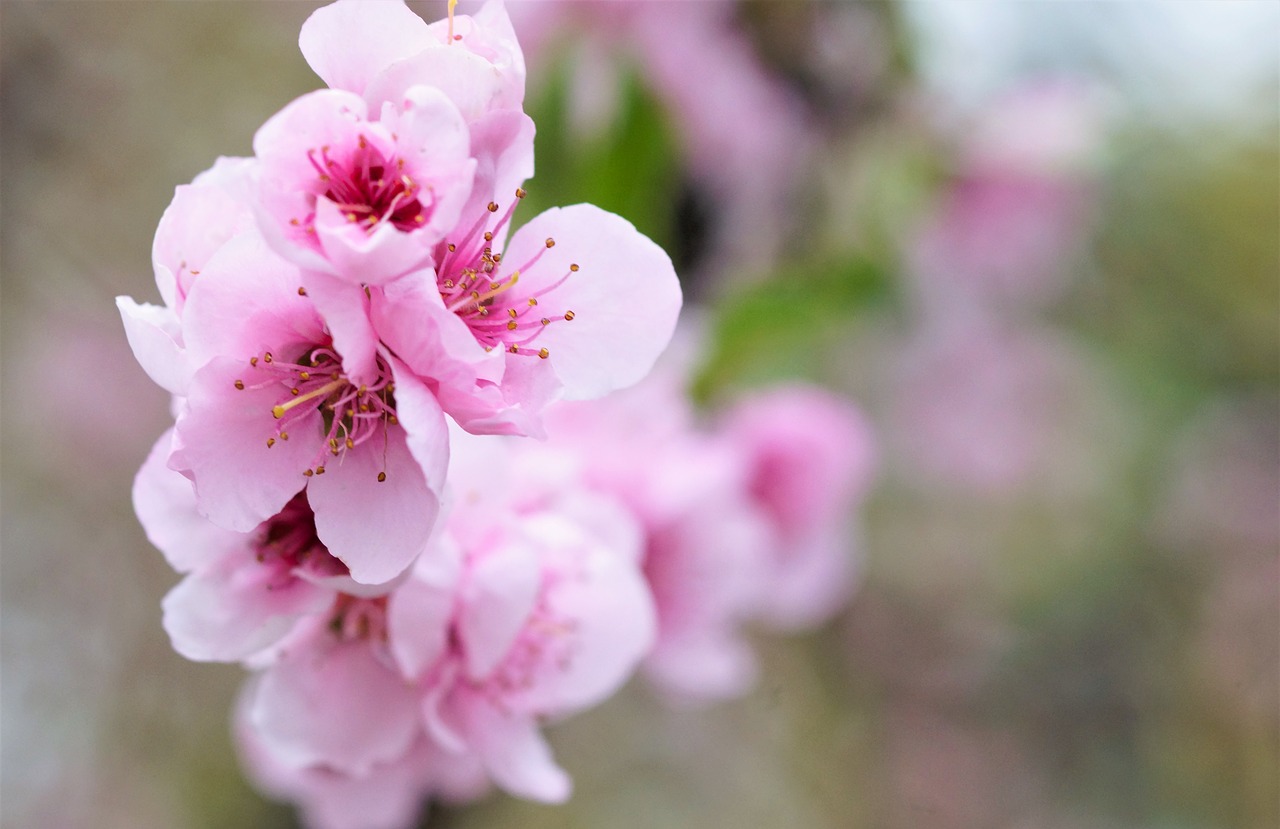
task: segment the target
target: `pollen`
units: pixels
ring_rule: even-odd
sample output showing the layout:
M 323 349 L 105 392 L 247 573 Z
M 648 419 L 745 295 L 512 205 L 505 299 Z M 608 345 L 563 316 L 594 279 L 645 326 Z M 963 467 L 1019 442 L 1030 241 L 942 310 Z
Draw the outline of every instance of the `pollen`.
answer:
M 574 319 L 576 315 L 571 309 L 570 311 L 566 311 L 563 318 L 567 321 L 570 321 Z

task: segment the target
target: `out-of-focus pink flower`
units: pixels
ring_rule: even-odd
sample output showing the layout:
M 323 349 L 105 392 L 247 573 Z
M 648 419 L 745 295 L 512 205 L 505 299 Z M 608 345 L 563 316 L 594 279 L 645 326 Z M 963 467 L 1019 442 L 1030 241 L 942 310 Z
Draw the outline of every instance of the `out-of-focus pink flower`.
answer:
M 1078 474 L 1097 474 L 1086 461 L 1089 453 L 1080 451 L 1081 429 L 1089 429 L 1096 397 L 1086 369 L 1067 342 L 1039 329 L 1002 325 L 984 316 L 958 319 L 951 324 L 927 328 L 903 348 L 893 370 L 893 444 L 911 478 L 992 495 L 1009 495 L 1048 470 L 1055 469 L 1055 486 L 1072 486 Z
M 766 514 L 776 538 L 770 549 L 767 579 L 769 587 L 762 596 L 761 616 L 772 624 L 791 629 L 813 626 L 842 607 L 853 585 L 855 530 L 858 508 L 869 487 L 877 455 L 869 424 L 855 405 L 817 387 L 795 385 L 768 389 L 742 398 L 726 414 L 721 429 L 728 440 L 749 459 L 749 492 L 754 504 Z
M 592 398 L 635 383 L 646 374 L 671 337 L 682 301 L 678 279 L 666 253 L 622 218 L 586 204 L 552 209 L 530 220 L 502 247 L 507 225 L 523 191 L 518 191 L 504 212 L 495 201 L 489 204 L 464 232 L 447 240 L 440 253 L 434 284 L 408 282 L 387 288 L 374 302 L 373 323 L 387 344 L 417 375 L 433 379 L 441 406 L 466 429 L 478 433 L 541 434 L 537 413 L 550 400 Z
M 429 389 L 388 354 L 376 354 L 374 375 L 368 383 L 355 382 L 304 289 L 298 269 L 273 255 L 256 234 L 248 233 L 221 247 L 189 294 L 183 320 L 187 354 L 196 370 L 176 428 L 169 464 L 193 480 L 201 512 L 228 529 L 249 532 L 279 512 L 305 486 L 320 540 L 360 583 L 383 583 L 403 571 L 423 547 L 433 524 L 449 453 L 443 415 Z
M 479 797 L 488 788 L 487 778 L 475 757 L 448 753 L 420 734 L 409 749 L 394 760 L 372 767 L 366 774 L 357 776 L 323 765 L 295 766 L 284 761 L 261 738 L 250 721 L 250 695 L 242 694 L 235 713 L 234 734 L 241 762 L 254 785 L 266 795 L 296 803 L 306 825 L 312 829 L 404 829 L 415 824 L 428 797 L 450 802 L 465 802 Z
M 940 316 L 955 314 L 957 307 L 1000 305 L 1036 309 L 1055 299 L 1069 282 L 1071 258 L 1077 254 L 1088 226 L 1103 130 L 1101 103 L 1096 90 L 1071 79 L 1043 79 L 1017 87 L 996 100 L 971 123 L 966 125 L 958 152 L 956 179 L 918 231 L 908 258 L 924 310 Z
M 555 763 L 538 727 L 540 720 L 565 716 L 601 702 L 623 683 L 652 644 L 654 623 L 652 603 L 639 569 L 638 533 L 618 532 L 630 523 L 627 515 L 605 499 L 579 496 L 573 509 L 550 505 L 543 508 L 505 509 L 484 491 L 463 483 L 449 524 L 450 542 L 419 561 L 410 579 L 392 596 L 388 610 L 392 648 L 405 675 L 423 687 L 422 711 L 430 737 L 452 751 L 476 755 L 493 781 L 521 797 L 556 802 L 569 797 L 570 779 Z

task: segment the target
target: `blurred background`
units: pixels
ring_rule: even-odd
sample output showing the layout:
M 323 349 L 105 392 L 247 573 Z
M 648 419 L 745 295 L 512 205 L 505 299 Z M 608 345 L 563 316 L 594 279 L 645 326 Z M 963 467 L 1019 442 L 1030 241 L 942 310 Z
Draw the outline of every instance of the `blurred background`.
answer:
M 862 585 L 846 613 L 811 636 L 758 638 L 765 671 L 752 695 L 700 711 L 666 711 L 640 687 L 552 730 L 552 742 L 578 789 L 567 808 L 539 807 L 497 794 L 474 807 L 431 810 L 431 827 L 1274 827 L 1280 824 L 1280 347 L 1280 5 L 1266 2 L 987 3 L 771 2 L 520 3 L 509 3 L 531 67 L 527 107 L 540 129 L 526 219 L 545 206 L 589 200 L 625 215 L 670 250 L 710 332 L 711 349 L 693 392 L 709 407 L 735 389 L 801 375 L 848 394 L 871 414 L 880 444 L 881 475 L 863 516 Z M 289 100 L 319 85 L 295 47 L 311 3 L 7 2 L 0 11 L 2 382 L 3 825 L 16 827 L 293 827 L 292 809 L 265 802 L 240 778 L 227 724 L 240 667 L 188 663 L 171 650 L 160 624 L 160 597 L 178 580 L 138 529 L 128 497 L 133 473 L 169 418 L 167 399 L 134 364 L 112 301 L 118 293 L 158 302 L 149 259 L 151 234 L 174 189 L 224 155 L 249 155 L 254 129 Z M 430 20 L 444 15 L 444 0 L 412 6 Z

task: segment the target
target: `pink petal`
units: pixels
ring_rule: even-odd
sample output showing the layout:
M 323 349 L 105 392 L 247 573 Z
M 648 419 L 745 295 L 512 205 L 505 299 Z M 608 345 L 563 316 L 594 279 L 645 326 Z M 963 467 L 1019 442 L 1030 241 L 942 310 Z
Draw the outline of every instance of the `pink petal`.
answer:
M 322 612 L 334 601 L 335 593 L 290 576 L 279 568 L 257 561 L 246 537 L 242 537 L 240 549 L 189 575 L 163 598 L 164 624 L 175 650 L 187 658 L 198 661 L 236 661 L 247 657 L 275 643 L 290 631 L 299 617 Z
M 258 233 L 245 233 L 224 245 L 210 260 L 190 292 L 184 314 L 185 343 L 190 364 L 197 368 L 216 357 L 233 357 L 245 361 L 270 349 L 280 356 L 293 349 L 324 342 L 326 333 L 311 301 L 298 293 L 303 284 L 301 274 L 295 266 L 275 255 Z
M 197 511 L 195 494 L 190 480 L 166 466 L 171 449 L 173 432 L 170 428 L 154 445 L 139 471 L 133 485 L 133 501 L 136 513 L 149 541 L 160 550 L 173 568 L 183 573 L 207 564 L 244 544 L 244 536 L 211 523 Z
M 485 114 L 470 125 L 471 139 L 471 153 L 477 162 L 475 181 L 470 198 L 460 215 L 469 217 L 482 215 L 490 201 L 497 203 L 503 211 L 511 202 L 521 184 L 534 175 L 534 121 L 520 110 L 500 110 Z M 501 250 L 500 243 L 493 248 Z
M 311 68 L 331 87 L 361 94 L 372 79 L 392 63 L 412 55 L 426 47 L 431 42 L 427 24 L 401 2 L 343 0 L 316 10 L 302 25 L 298 45 Z
M 568 776 L 555 762 L 549 748 L 532 717 L 499 711 L 478 695 L 464 694 L 456 703 L 456 716 L 464 723 L 463 730 L 470 744 L 479 755 L 486 768 L 497 784 L 516 796 L 549 803 L 561 803 L 568 799 L 573 785 Z
M 184 470 L 194 482 L 200 511 L 211 520 L 227 528 L 247 533 L 278 512 L 306 483 L 302 473 L 309 467 L 315 452 L 315 442 L 303 438 L 321 428 L 321 416 L 317 409 L 298 415 L 289 428 L 297 437 L 291 440 L 276 440 L 270 448 L 266 440 L 276 435 L 277 426 L 271 410 L 279 401 L 279 385 L 253 389 L 254 372 L 244 362 L 218 357 L 196 372 L 191 384 L 188 409 L 179 417 L 176 428 Z M 241 391 L 233 384 L 242 378 L 247 387 Z
M 377 374 L 376 357 L 378 338 L 369 319 L 369 300 L 364 289 L 358 285 L 322 272 L 304 270 L 302 277 L 308 296 L 323 319 L 332 338 L 334 350 L 341 354 L 343 373 L 357 386 L 374 382 Z
M 444 234 L 401 231 L 390 222 L 380 222 L 370 233 L 363 225 L 350 221 L 340 208 L 327 198 L 321 197 L 316 200 L 315 229 L 325 257 L 330 264 L 326 267 L 356 288 L 362 285 L 379 285 L 401 277 L 414 270 L 430 266 L 433 246 Z M 461 186 L 465 176 L 460 174 L 452 186 Z
M 139 305 L 131 297 L 119 296 L 115 301 L 120 312 L 128 341 L 138 362 L 153 381 L 172 394 L 185 395 L 190 373 L 182 343 L 182 331 L 178 318 L 170 308 L 146 304 Z
M 437 495 L 443 491 L 449 462 L 449 442 L 448 427 L 442 409 L 435 396 L 425 384 L 406 369 L 403 363 L 391 357 L 392 375 L 395 382 L 395 396 L 397 417 L 404 431 L 408 448 L 423 473 L 427 488 Z
M 461 574 L 461 550 L 446 538 L 439 543 L 433 544 L 419 558 L 409 579 L 390 596 L 387 608 L 388 643 L 405 677 L 413 680 L 422 676 L 445 655 L 448 647 L 449 626 L 452 620 L 457 582 Z
M 576 542 L 576 546 L 587 545 L 576 559 L 572 577 L 556 583 L 550 599 L 557 617 L 572 620 L 571 649 L 567 657 L 548 664 L 528 691 L 520 695 L 521 710 L 558 715 L 596 704 L 616 691 L 628 678 L 655 641 L 656 625 L 654 603 L 636 561 L 585 539 L 567 537 L 554 525 L 566 523 L 554 515 L 551 520 L 525 519 L 526 531 L 542 540 L 549 549 L 565 549 Z
M 519 289 L 522 296 L 555 283 L 576 264 L 581 268 L 557 288 L 539 298 L 540 306 L 559 315 L 572 310 L 575 316 L 571 322 L 557 321 L 546 327 L 536 343 L 550 351 L 549 361 L 565 387 L 565 397 L 573 400 L 597 397 L 633 384 L 647 374 L 671 337 L 682 302 L 680 286 L 668 255 L 624 219 L 588 204 L 547 210 L 516 232 L 504 254 L 504 266 L 522 270 Z M 525 272 L 521 265 L 541 252 L 543 257 Z M 553 249 L 544 249 L 547 237 L 556 240 Z M 509 356 L 508 361 L 525 358 Z
M 498 666 L 509 651 L 528 620 L 538 596 L 541 579 L 541 571 L 535 552 L 526 545 L 514 540 L 507 540 L 497 549 L 489 553 L 473 564 L 463 589 L 457 625 L 466 664 L 467 675 L 474 680 L 483 680 Z
M 404 754 L 420 732 L 417 727 L 418 709 L 414 691 L 376 657 L 370 644 L 363 641 L 339 642 L 323 628 L 308 641 L 296 641 L 276 664 L 262 673 L 252 686 L 249 719 L 264 743 L 289 767 L 323 764 L 348 774 L 365 775 L 380 763 L 392 761 Z
M 398 105 L 407 91 L 412 87 L 428 83 L 448 98 L 467 122 L 474 121 L 493 107 L 503 93 L 501 76 L 488 61 L 478 55 L 461 48 L 445 47 L 427 48 L 388 65 L 366 88 L 364 95 L 372 111 L 388 102 Z
M 379 584 L 395 578 L 412 563 L 426 545 L 439 510 L 438 496 L 427 485 L 422 470 L 408 449 L 403 429 L 387 428 L 385 444 L 377 436 L 343 454 L 326 467 L 326 471 L 309 479 L 308 497 L 315 514 L 317 534 L 329 551 L 347 565 L 353 580 L 367 584 Z M 380 472 L 385 472 L 385 481 L 377 480 Z

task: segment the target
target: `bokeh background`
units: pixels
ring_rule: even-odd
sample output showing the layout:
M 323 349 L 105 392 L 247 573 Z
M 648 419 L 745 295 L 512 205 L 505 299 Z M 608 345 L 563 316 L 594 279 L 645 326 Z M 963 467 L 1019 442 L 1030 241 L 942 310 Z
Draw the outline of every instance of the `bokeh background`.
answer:
M 848 610 L 818 633 L 760 637 L 763 679 L 749 697 L 698 711 L 667 711 L 639 687 L 551 731 L 578 791 L 567 808 L 539 807 L 498 795 L 470 808 L 432 809 L 431 827 L 1274 827 L 1280 824 L 1280 165 L 1280 6 L 1272 2 L 966 3 L 743 2 L 509 3 L 529 57 L 538 157 L 530 208 L 589 200 L 623 213 L 670 250 L 709 333 L 710 352 L 693 393 L 708 407 L 734 389 L 800 375 L 848 394 L 870 413 L 880 442 L 880 477 L 863 516 L 862 585 Z M 2 277 L 2 824 L 16 827 L 290 827 L 292 810 L 265 802 L 240 778 L 226 724 L 241 669 L 188 663 L 171 651 L 160 625 L 159 599 L 177 579 L 143 537 L 128 502 L 131 476 L 169 417 L 166 398 L 133 363 L 112 300 L 117 293 L 155 302 L 149 240 L 172 191 L 222 155 L 248 155 L 254 129 L 290 99 L 319 85 L 295 47 L 311 3 L 4 2 L 0 10 L 0 273 Z M 430 20 L 443 15 L 444 1 L 415 7 Z

